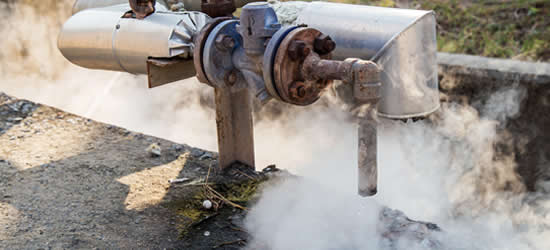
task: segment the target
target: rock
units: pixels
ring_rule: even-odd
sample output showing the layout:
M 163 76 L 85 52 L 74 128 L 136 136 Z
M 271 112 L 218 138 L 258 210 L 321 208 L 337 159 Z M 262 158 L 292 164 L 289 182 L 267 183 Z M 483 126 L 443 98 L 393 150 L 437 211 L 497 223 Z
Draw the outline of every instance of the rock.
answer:
M 436 224 L 412 220 L 407 217 L 403 212 L 385 207 L 380 213 L 378 229 L 383 238 L 382 244 L 389 249 L 394 249 L 399 241 L 400 242 L 406 241 L 410 244 L 412 249 L 416 249 L 415 246 L 424 249 L 442 249 L 442 245 L 434 236 L 435 233 L 441 232 L 441 230 Z
M 180 152 L 184 150 L 186 148 L 182 145 L 178 144 L 174 144 L 173 146 L 172 144 L 172 149 L 178 152 Z
M 161 149 L 160 144 L 156 143 L 154 143 L 150 145 L 146 150 L 152 157 L 160 157 L 161 155 Z
M 205 152 L 200 158 L 200 160 L 204 160 L 213 158 L 213 154 L 209 152 Z
M 202 150 L 197 148 L 193 148 L 191 151 L 191 154 L 192 156 L 197 158 L 200 157 L 205 154 L 205 151 Z

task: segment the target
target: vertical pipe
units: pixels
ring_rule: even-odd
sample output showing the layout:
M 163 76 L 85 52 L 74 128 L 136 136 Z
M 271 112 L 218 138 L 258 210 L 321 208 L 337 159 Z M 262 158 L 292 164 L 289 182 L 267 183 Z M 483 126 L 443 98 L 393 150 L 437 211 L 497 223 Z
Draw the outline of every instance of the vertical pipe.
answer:
M 232 92 L 230 88 L 219 88 L 215 88 L 216 116 L 216 120 L 218 137 L 219 165 L 221 169 L 228 167 L 237 162 L 253 167 L 255 166 L 254 155 L 253 122 L 252 117 L 252 101 L 250 93 L 247 89 L 240 90 L 236 92 Z
M 377 112 L 375 106 L 371 104 L 364 116 L 360 117 L 358 135 L 358 187 L 358 194 L 364 197 L 369 196 L 374 196 L 377 192 L 377 181 L 378 177 L 377 160 Z

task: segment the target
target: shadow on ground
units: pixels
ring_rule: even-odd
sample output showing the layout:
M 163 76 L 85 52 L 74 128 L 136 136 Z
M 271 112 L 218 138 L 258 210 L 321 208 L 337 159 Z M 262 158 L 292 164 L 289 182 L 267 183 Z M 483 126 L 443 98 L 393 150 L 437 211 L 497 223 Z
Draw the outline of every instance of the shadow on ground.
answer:
M 65 113 L 55 109 L 0 95 L 0 123 L 2 127 L 0 134 L 0 239 L 0 248 L 14 249 L 85 248 L 128 248 L 162 249 L 166 248 L 211 249 L 215 244 L 205 243 L 198 248 L 181 236 L 181 225 L 187 218 L 177 212 L 173 205 L 192 196 L 197 192 L 196 186 L 184 186 L 180 183 L 169 184 L 169 180 L 186 177 L 192 180 L 199 180 L 207 175 L 209 166 L 215 163 L 215 154 L 164 140 L 132 132 Z M 145 150 L 153 143 L 161 144 L 162 154 L 157 158 Z M 228 231 L 230 235 L 212 235 L 212 241 L 230 241 L 232 236 L 244 233 Z M 193 227 L 202 236 L 204 230 L 217 230 L 204 225 Z M 72 135 L 78 138 L 74 142 L 62 139 Z M 231 249 L 231 246 L 224 246 L 219 249 Z M 231 210 L 227 216 L 236 211 Z

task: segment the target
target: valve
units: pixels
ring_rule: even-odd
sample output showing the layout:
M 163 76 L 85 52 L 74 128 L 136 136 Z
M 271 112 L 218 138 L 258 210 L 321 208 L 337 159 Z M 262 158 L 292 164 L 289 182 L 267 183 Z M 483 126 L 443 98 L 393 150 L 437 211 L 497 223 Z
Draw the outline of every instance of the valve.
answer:
M 353 85 L 356 93 L 355 97 L 362 105 L 364 111 L 360 112 L 359 131 L 359 195 L 370 196 L 376 194 L 377 187 L 376 140 L 376 108 L 380 95 L 380 67 L 374 62 L 351 58 L 343 61 L 331 60 L 331 52 L 338 46 L 330 37 L 316 29 L 301 26 L 281 27 L 274 10 L 265 3 L 255 3 L 244 6 L 240 19 L 218 18 L 204 28 L 197 38 L 194 59 L 200 81 L 214 87 L 215 91 L 220 168 L 226 168 L 236 161 L 254 167 L 254 155 L 251 98 L 255 97 L 264 103 L 273 98 L 291 104 L 303 106 L 312 104 L 318 100 L 335 79 Z
M 58 41 L 59 50 L 70 62 L 88 68 L 121 71 L 136 74 L 147 74 L 150 88 L 197 75 L 198 80 L 214 88 L 215 97 L 220 169 L 230 166 L 236 161 L 254 167 L 254 146 L 251 99 L 255 98 L 263 104 L 273 99 L 296 105 L 304 106 L 314 104 L 335 80 L 343 80 L 343 93 L 353 92 L 353 106 L 357 107 L 359 130 L 358 136 L 359 194 L 367 196 L 377 193 L 376 130 L 378 116 L 393 119 L 414 118 L 432 113 L 439 108 L 439 100 L 436 55 L 437 50 L 435 14 L 430 11 L 409 10 L 319 2 L 303 3 L 305 7 L 296 16 L 296 22 L 308 25 L 282 27 L 273 9 L 264 3 L 251 3 L 242 8 L 240 19 L 236 19 L 231 15 L 235 8 L 256 0 L 184 0 L 185 9 L 202 11 L 168 12 L 162 4 L 155 5 L 156 0 L 78 0 L 74 7 L 74 14 L 64 25 Z M 356 57 L 372 60 L 368 61 L 348 57 Z

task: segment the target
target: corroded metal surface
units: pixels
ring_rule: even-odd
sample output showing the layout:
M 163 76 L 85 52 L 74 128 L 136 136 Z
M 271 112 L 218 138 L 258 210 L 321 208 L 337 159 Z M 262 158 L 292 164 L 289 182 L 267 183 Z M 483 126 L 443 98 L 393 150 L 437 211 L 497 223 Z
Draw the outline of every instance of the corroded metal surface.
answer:
M 383 67 L 382 78 L 382 91 L 383 97 L 380 101 L 379 112 L 381 116 L 398 119 L 424 116 L 437 110 L 439 106 L 439 99 L 436 54 L 437 50 L 436 35 L 436 22 L 434 12 L 428 11 L 343 4 L 315 1 L 310 3 L 299 13 L 296 23 L 305 24 L 312 28 L 318 29 L 332 38 L 337 45 L 332 54 L 334 59 L 341 60 L 349 58 L 359 58 L 365 60 L 372 60 Z
M 301 27 L 294 30 L 289 33 L 281 43 L 273 64 L 274 84 L 281 99 L 282 100 L 289 103 L 302 106 L 312 104 L 320 98 L 323 89 L 332 82 L 328 79 L 324 79 L 310 80 L 305 78 L 302 71 L 302 68 L 306 59 L 314 50 L 315 39 L 323 34 L 319 31 L 315 29 Z M 319 57 L 325 59 L 330 59 L 330 53 Z
M 378 170 L 377 165 L 377 131 L 376 110 L 374 107 L 375 104 L 370 105 L 372 106 L 367 107 L 366 114 L 359 119 L 358 142 L 358 193 L 362 196 L 371 196 L 377 193 Z
M 378 103 L 381 97 L 380 67 L 371 61 L 356 60 L 352 66 L 353 76 L 353 87 L 354 97 L 358 103 L 363 104 L 359 107 L 358 118 L 358 177 L 358 193 L 362 196 L 371 196 L 377 193 L 378 172 L 377 149 L 377 109 Z
M 215 88 L 216 116 L 216 121 L 218 137 L 219 159 L 219 164 L 220 168 L 230 167 L 233 163 L 238 162 L 252 167 L 255 166 L 254 153 L 253 125 L 252 110 L 252 102 L 250 94 L 248 90 L 244 89 L 237 92 L 231 91 L 228 87 L 223 88 Z

